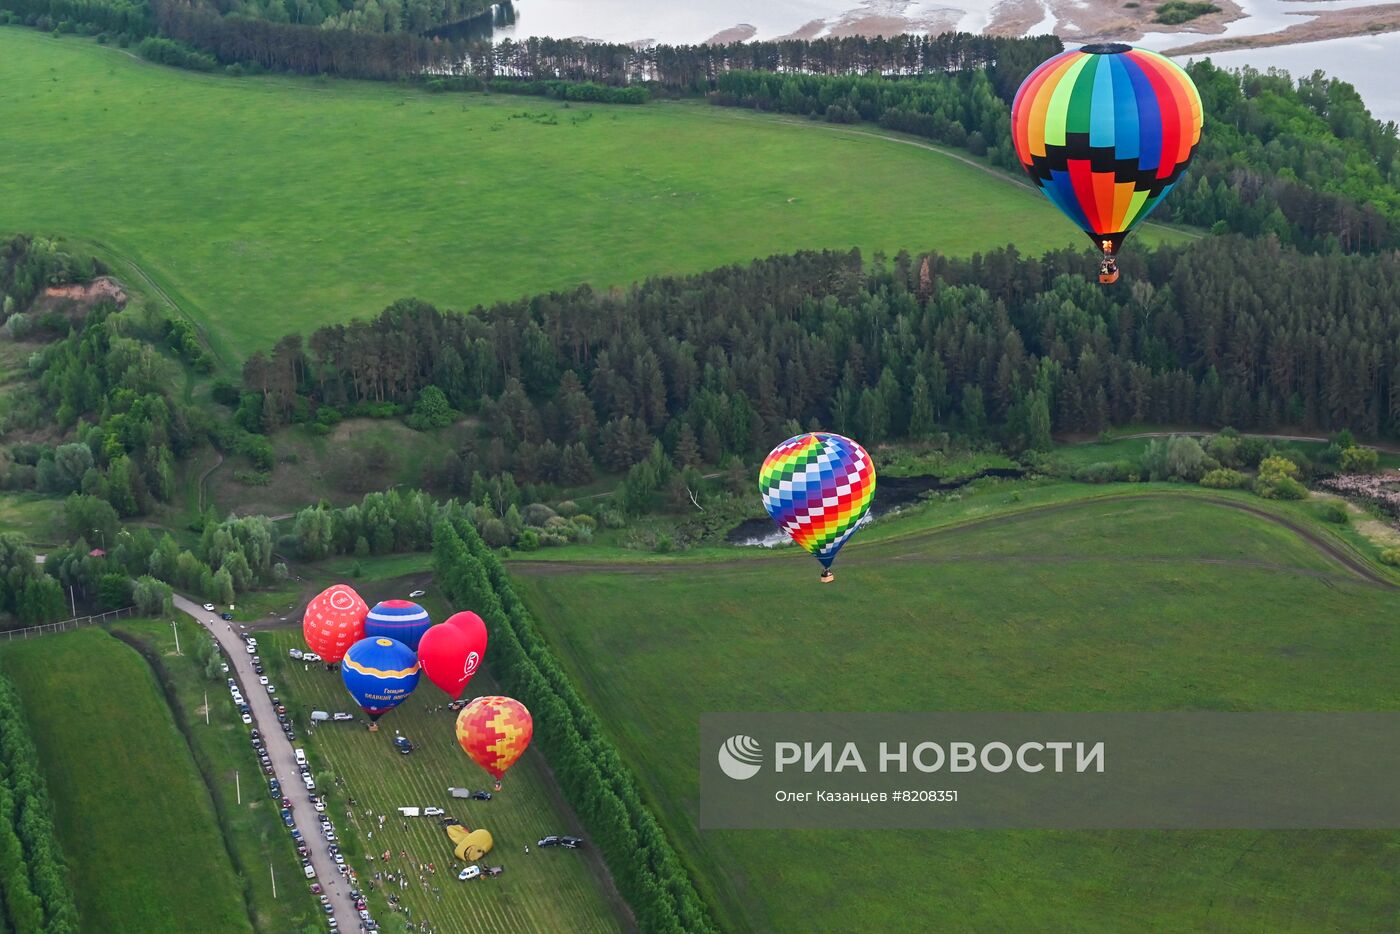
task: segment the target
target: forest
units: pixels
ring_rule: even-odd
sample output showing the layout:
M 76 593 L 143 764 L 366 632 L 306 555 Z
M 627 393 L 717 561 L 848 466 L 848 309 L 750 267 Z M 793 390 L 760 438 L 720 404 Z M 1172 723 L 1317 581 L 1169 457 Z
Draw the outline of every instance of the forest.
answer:
M 1400 257 L 1309 255 L 1267 239 L 1226 236 L 1124 255 L 1125 287 L 1104 290 L 1086 281 L 1084 255 L 1067 250 L 1032 259 L 1009 249 L 967 259 L 902 254 L 867 264 L 855 253 L 798 253 L 690 277 L 649 279 L 620 294 L 600 294 L 586 287 L 457 314 L 411 300 L 396 303 L 375 319 L 319 329 L 304 343 L 294 334 L 244 365 L 243 427 L 263 431 L 289 421 L 317 421 L 320 410 L 407 413 L 432 389 L 453 409 L 480 414 L 490 440 L 467 446 L 444 466 L 452 489 L 466 492 L 474 474 L 512 473 L 516 483 L 576 483 L 586 455 L 606 471 L 624 471 L 651 458 L 655 441 L 679 464 L 722 464 L 730 454 L 748 458 L 775 439 L 818 426 L 863 438 L 867 444 L 928 437 L 941 430 L 997 440 L 1013 451 L 1045 449 L 1053 432 L 1094 433 L 1119 424 L 1147 422 L 1261 428 L 1285 424 L 1375 436 L 1400 434 L 1400 324 L 1387 312 L 1400 298 Z

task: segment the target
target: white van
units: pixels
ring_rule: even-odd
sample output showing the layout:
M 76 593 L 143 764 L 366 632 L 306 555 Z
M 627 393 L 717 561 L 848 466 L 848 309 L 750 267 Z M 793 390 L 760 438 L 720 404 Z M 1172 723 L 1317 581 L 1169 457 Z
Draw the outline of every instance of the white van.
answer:
M 457 879 L 464 881 L 478 878 L 481 874 L 481 870 L 479 866 L 475 865 L 470 865 L 463 869 Z
M 299 747 L 294 750 L 295 757 L 298 765 L 306 765 L 307 761 L 305 753 L 303 748 Z
M 308 865 L 304 867 L 304 873 L 306 878 L 311 879 L 316 878 L 316 871 L 312 865 Z

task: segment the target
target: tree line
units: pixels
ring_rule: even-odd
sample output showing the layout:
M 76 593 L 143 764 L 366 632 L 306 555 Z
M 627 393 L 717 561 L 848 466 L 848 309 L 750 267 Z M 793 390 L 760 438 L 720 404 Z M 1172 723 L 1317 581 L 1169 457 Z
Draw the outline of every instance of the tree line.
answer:
M 565 795 L 596 843 L 641 929 L 653 932 L 700 932 L 717 930 L 670 842 L 643 799 L 635 779 L 594 712 L 579 695 L 537 629 L 534 619 L 515 593 L 498 558 L 469 522 L 440 522 L 434 533 L 433 559 L 436 578 L 455 605 L 474 608 L 488 624 L 492 649 L 488 663 L 503 690 L 527 706 L 537 725 L 535 743 L 545 755 Z
M 68 879 L 66 864 L 51 820 L 52 805 L 16 689 L 8 678 L 0 677 L 0 893 L 13 934 L 78 934 L 79 920 Z

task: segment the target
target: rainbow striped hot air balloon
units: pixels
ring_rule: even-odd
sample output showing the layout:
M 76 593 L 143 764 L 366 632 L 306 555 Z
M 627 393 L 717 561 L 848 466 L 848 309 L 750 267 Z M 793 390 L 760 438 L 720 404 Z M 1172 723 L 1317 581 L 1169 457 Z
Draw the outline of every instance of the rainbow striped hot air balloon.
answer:
M 522 703 L 509 697 L 495 696 L 484 696 L 475 699 L 462 709 L 456 721 L 455 732 L 460 746 L 473 760 L 495 778 L 498 790 L 503 775 L 522 755 L 530 743 L 533 733 L 532 716 Z
M 761 467 L 759 485 L 765 508 L 774 522 L 798 544 L 816 557 L 824 568 L 821 580 L 828 582 L 833 579 L 830 566 L 837 553 L 869 511 L 874 496 L 876 480 L 873 462 L 863 447 L 851 439 L 831 433 L 817 432 L 793 437 L 774 448 Z
M 1163 200 L 1181 178 L 1200 139 L 1203 122 L 1202 102 L 1192 80 L 1178 65 L 1158 53 L 1121 44 L 1096 44 L 1055 55 L 1032 71 L 1019 88 L 1012 107 L 1013 144 L 1025 171 L 1050 200 L 1086 233 L 1104 253 L 1101 281 L 1117 280 L 1114 258 L 1127 234 Z
M 397 640 L 380 636 L 364 638 L 352 645 L 343 657 L 341 668 L 343 681 L 347 690 L 358 704 L 369 716 L 372 722 L 404 701 L 416 687 L 420 677 L 420 667 L 414 651 Z
M 426 610 L 421 606 L 409 600 L 392 599 L 378 603 L 366 614 L 364 631 L 366 636 L 384 636 L 400 641 L 416 652 L 422 636 L 433 625 Z

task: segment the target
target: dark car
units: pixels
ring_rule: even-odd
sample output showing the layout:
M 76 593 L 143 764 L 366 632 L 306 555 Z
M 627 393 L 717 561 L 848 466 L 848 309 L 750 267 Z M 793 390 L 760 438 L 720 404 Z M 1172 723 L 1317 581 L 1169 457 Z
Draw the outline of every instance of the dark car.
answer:
M 557 846 L 561 844 L 561 837 L 554 835 L 550 835 L 538 840 L 537 845 L 542 848 L 546 847 Z
M 232 621 L 234 617 L 231 613 L 220 613 L 220 618 L 225 621 Z
M 279 795 L 280 791 L 280 781 L 274 778 L 268 782 L 270 791 L 274 795 Z
M 484 876 L 493 877 L 501 875 L 504 870 L 502 866 L 488 866 L 483 870 Z
M 479 790 L 471 793 L 469 796 L 470 800 L 488 801 L 492 799 L 492 793 L 483 790 Z
M 568 848 L 581 848 L 584 844 L 583 839 L 577 837 L 567 836 L 559 837 L 558 845 Z

